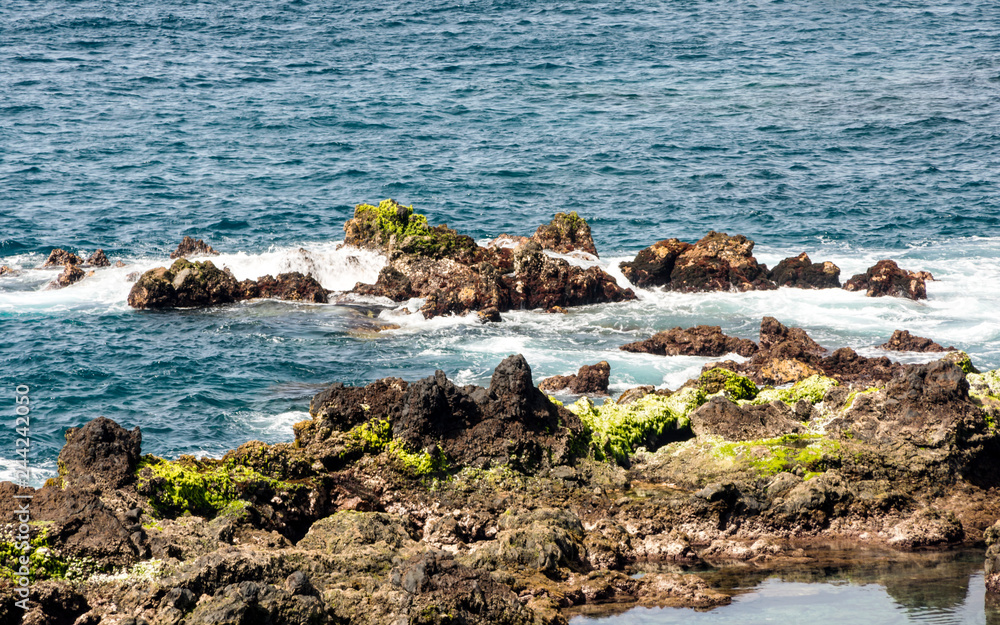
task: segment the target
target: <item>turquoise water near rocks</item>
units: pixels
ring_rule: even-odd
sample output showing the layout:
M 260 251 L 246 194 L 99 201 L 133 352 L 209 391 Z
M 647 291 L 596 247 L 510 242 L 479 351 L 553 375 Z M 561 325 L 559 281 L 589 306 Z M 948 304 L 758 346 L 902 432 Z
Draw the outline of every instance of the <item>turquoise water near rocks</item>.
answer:
M 0 262 L 23 272 L 0 280 L 0 387 L 31 386 L 36 484 L 52 474 L 65 429 L 101 415 L 144 430 L 144 450 L 173 458 L 182 453 L 217 455 L 247 440 L 289 441 L 315 390 L 335 381 L 359 385 L 390 374 L 412 380 L 441 369 L 462 383 L 484 383 L 504 355 L 523 352 L 540 378 L 608 359 L 613 390 L 643 383 L 677 386 L 707 359 L 624 354 L 617 346 L 675 325 L 720 324 L 727 333 L 753 338 L 764 314 L 805 328 L 826 347 L 849 345 L 868 355 L 898 327 L 968 350 L 982 368 L 1000 367 L 1000 236 L 1000 162 L 1000 4 L 983 1 L 710 2 L 693 0 L 632 3 L 491 0 L 406 2 L 73 2 L 10 0 L 0 7 Z M 529 234 L 558 210 L 575 210 L 590 220 L 603 266 L 617 275 L 617 263 L 662 237 L 696 240 L 711 228 L 756 239 L 758 259 L 771 265 L 800 251 L 841 265 L 844 278 L 887 256 L 935 274 L 927 302 L 879 299 L 841 291 L 682 295 L 642 291 L 635 303 L 577 309 L 564 316 L 515 311 L 491 327 L 456 318 L 426 321 L 368 300 L 313 306 L 265 301 L 201 311 L 137 312 L 126 307 L 127 273 L 163 265 L 183 234 L 208 239 L 239 278 L 291 270 L 312 271 L 327 288 L 342 290 L 377 276 L 380 257 L 337 247 L 353 204 L 393 197 L 480 240 L 504 233 Z M 57 271 L 35 269 L 54 246 L 85 254 L 100 246 L 130 267 L 106 270 L 64 291 L 43 290 Z M 397 332 L 372 333 L 372 320 L 401 324 Z M 8 476 L 13 453 L 0 450 L 0 478 Z

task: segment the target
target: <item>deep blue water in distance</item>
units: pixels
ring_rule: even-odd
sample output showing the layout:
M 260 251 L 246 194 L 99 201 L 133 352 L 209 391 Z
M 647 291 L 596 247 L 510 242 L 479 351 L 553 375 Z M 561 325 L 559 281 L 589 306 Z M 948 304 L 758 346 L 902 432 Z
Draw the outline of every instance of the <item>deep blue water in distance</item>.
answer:
M 676 387 L 706 361 L 620 353 L 618 345 L 676 325 L 720 324 L 726 332 L 753 338 L 765 313 L 806 328 L 824 345 L 872 350 L 898 326 L 968 350 L 985 369 L 1000 366 L 1000 266 L 1000 199 L 1000 4 L 986 1 L 588 2 L 507 1 L 73 2 L 9 0 L 0 7 L 0 261 L 22 272 L 0 280 L 0 385 L 29 384 L 34 398 L 37 480 L 52 474 L 64 429 L 101 415 L 144 429 L 144 450 L 172 457 L 185 453 L 217 455 L 247 440 L 287 441 L 316 389 L 335 380 L 358 385 L 390 374 L 414 380 L 439 368 L 463 383 L 482 383 L 507 353 L 525 352 L 538 377 L 574 371 L 582 363 L 609 360 L 616 391 L 641 382 Z M 872 300 L 847 292 L 681 295 L 644 292 L 637 303 L 581 309 L 565 316 L 515 311 L 494 327 L 459 319 L 420 320 L 378 306 L 312 306 L 263 301 L 204 311 L 135 312 L 125 306 L 126 273 L 169 263 L 168 254 L 185 233 L 208 240 L 241 278 L 302 268 L 305 247 L 324 286 L 343 290 L 377 275 L 378 260 L 335 250 L 354 204 L 393 197 L 476 238 L 530 233 L 557 211 L 576 210 L 590 221 L 606 269 L 662 237 L 696 240 L 711 228 L 756 239 L 758 258 L 769 264 L 802 251 L 839 263 L 846 278 L 885 256 L 936 274 L 928 302 Z M 63 291 L 43 290 L 56 272 L 35 270 L 53 246 L 88 254 L 99 246 L 132 268 L 107 270 Z M 404 325 L 396 332 L 371 333 L 369 314 Z M 13 456 L 0 451 L 0 472 Z

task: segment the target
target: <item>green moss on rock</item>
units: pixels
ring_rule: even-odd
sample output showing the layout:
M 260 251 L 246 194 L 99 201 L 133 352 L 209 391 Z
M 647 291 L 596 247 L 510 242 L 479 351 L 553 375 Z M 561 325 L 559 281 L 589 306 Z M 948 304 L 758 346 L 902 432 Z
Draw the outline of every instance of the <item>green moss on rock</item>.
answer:
M 740 442 L 717 442 L 714 449 L 716 455 L 735 459 L 739 463 L 743 463 L 763 477 L 769 476 L 784 472 L 793 472 L 819 474 L 839 464 L 840 443 L 817 435 L 804 435 L 792 434 L 775 438 Z
M 629 456 L 641 446 L 652 450 L 664 443 L 686 437 L 690 422 L 688 417 L 691 412 L 705 401 L 705 393 L 699 388 L 685 388 L 668 397 L 650 394 L 624 406 L 609 401 L 598 407 L 585 396 L 567 408 L 579 416 L 590 436 L 592 450 L 598 459 L 612 459 L 621 464 L 627 464 Z
M 478 247 L 470 236 L 460 235 L 445 225 L 430 227 L 426 216 L 414 212 L 412 206 L 406 206 L 387 198 L 377 205 L 363 204 L 356 205 L 354 217 L 345 224 L 346 237 L 345 242 L 349 244 L 370 247 L 391 247 L 407 253 L 436 258 L 450 257 L 473 251 Z
M 750 379 L 723 368 L 715 368 L 701 374 L 698 381 L 700 387 L 707 396 L 721 391 L 729 399 L 733 401 L 744 400 L 752 400 L 760 393 L 757 385 Z
M 766 389 L 759 392 L 756 397 L 749 404 L 763 404 L 778 400 L 790 405 L 794 405 L 804 399 L 813 404 L 820 403 L 829 389 L 840 384 L 835 379 L 820 375 L 815 375 L 795 383 L 792 387 L 783 389 Z

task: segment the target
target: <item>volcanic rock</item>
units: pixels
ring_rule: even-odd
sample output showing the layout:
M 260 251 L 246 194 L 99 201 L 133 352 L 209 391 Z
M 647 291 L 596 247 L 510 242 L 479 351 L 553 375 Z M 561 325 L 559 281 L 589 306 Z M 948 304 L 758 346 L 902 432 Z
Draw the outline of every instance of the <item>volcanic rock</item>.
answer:
M 708 291 L 730 291 L 767 290 L 778 288 L 768 278 L 766 266 L 758 263 L 752 255 L 754 242 L 741 235 L 733 236 L 712 231 L 693 245 L 673 239 L 661 241 L 641 251 L 632 262 L 621 263 L 621 268 L 624 275 L 637 286 L 664 286 L 670 290 L 689 292 Z
M 243 294 L 254 293 L 247 298 L 254 298 L 254 297 L 317 303 L 328 303 L 328 294 L 325 288 L 311 275 L 304 275 L 298 272 L 282 273 L 275 278 L 270 275 L 265 275 L 256 281 L 256 288 L 247 289 Z
M 239 282 L 229 273 L 219 269 L 210 261 L 193 262 L 181 257 L 169 269 L 161 267 L 145 272 L 131 288 L 128 298 L 129 305 L 134 308 L 147 309 L 185 307 L 202 307 L 235 302 L 243 298 Z
M 102 249 L 98 249 L 86 260 L 85 265 L 97 267 L 107 267 L 112 265 Z
M 567 253 L 578 250 L 597 256 L 597 252 L 592 237 L 590 227 L 586 220 L 580 217 L 574 211 L 569 213 L 557 213 L 549 224 L 539 226 L 532 238 L 536 242 L 544 249 L 548 249 L 560 253 Z
M 736 353 L 747 358 L 758 352 L 758 346 L 751 340 L 732 337 L 723 334 L 720 326 L 702 326 L 685 329 L 679 327 L 657 333 L 651 338 L 627 344 L 620 347 L 623 351 L 671 356 L 678 355 L 687 355 L 716 357 L 731 353 Z
M 47 260 L 43 263 L 42 267 L 50 267 L 64 265 L 78 265 L 83 263 L 82 259 L 76 255 L 59 248 L 57 248 L 52 250 Z
M 565 376 L 555 376 L 542 380 L 537 387 L 543 391 L 557 391 L 566 389 L 573 394 L 606 395 L 608 390 L 610 371 L 610 366 L 608 362 L 602 361 L 594 365 L 585 365 L 580 368 L 577 374 Z
M 142 437 L 138 426 L 129 432 L 110 419 L 100 417 L 79 428 L 68 428 L 65 434 L 66 443 L 59 455 L 59 465 L 64 478 L 71 483 L 75 478 L 86 475 L 93 476 L 99 485 L 107 489 L 117 488 L 133 480 L 135 471 L 139 461 Z
M 170 254 L 170 259 L 176 259 L 194 256 L 218 255 L 219 253 L 201 239 L 196 240 L 189 236 L 185 236 L 179 244 L 177 248 Z
M 988 592 L 1000 595 L 1000 521 L 987 530 L 984 535 L 987 546 L 986 561 L 985 566 L 986 584 Z
M 841 286 L 839 279 L 840 269 L 833 262 L 813 263 L 804 251 L 800 256 L 787 258 L 782 261 L 770 272 L 768 277 L 779 287 L 807 288 L 812 289 L 837 288 Z
M 346 431 L 374 417 L 394 421 L 399 418 L 408 386 L 407 382 L 397 378 L 383 378 L 363 387 L 348 387 L 341 383 L 333 384 L 314 396 L 311 401 L 309 410 L 312 417 L 320 422 L 321 428 L 333 429 Z
M 796 418 L 791 407 L 779 401 L 772 402 L 767 404 L 739 406 L 725 397 L 717 396 L 691 413 L 690 418 L 692 431 L 696 436 L 717 435 L 731 441 L 759 440 L 798 432 L 804 429 L 801 421 Z
M 902 269 L 893 260 L 881 260 L 875 265 L 871 267 L 863 274 L 857 274 L 845 283 L 843 288 L 849 291 L 866 291 L 866 296 L 871 297 L 893 296 L 907 298 L 915 300 L 927 299 L 925 280 L 934 278 L 927 272 L 914 272 Z
M 530 242 L 514 251 L 513 261 L 514 277 L 504 276 L 503 280 L 508 287 L 513 308 L 542 309 L 634 300 L 636 296 L 631 289 L 622 289 L 609 274 L 597 267 L 581 268 L 561 259 L 554 259 L 544 254 L 537 243 Z
M 759 336 L 761 352 L 765 352 L 769 358 L 788 358 L 807 359 L 812 356 L 818 356 L 824 354 L 826 350 L 817 343 L 801 328 L 788 328 L 773 317 L 767 316 L 762 319 Z
M 345 244 L 364 248 L 381 250 L 391 256 L 392 251 L 428 258 L 453 258 L 467 263 L 473 261 L 480 248 L 471 237 L 459 234 L 445 225 L 430 227 L 425 216 L 414 213 L 412 206 L 404 206 L 391 199 L 386 199 L 377 206 L 362 204 L 356 206 L 353 218 L 344 223 Z
M 945 348 L 930 339 L 925 338 L 913 335 L 907 330 L 895 330 L 889 341 L 879 347 L 883 349 L 893 351 L 924 352 L 931 352 L 936 353 L 950 351 L 955 351 L 954 347 Z
M 84 271 L 74 264 L 66 264 L 63 272 L 49 285 L 48 289 L 55 289 L 64 288 L 73 284 L 81 280 L 89 274 Z

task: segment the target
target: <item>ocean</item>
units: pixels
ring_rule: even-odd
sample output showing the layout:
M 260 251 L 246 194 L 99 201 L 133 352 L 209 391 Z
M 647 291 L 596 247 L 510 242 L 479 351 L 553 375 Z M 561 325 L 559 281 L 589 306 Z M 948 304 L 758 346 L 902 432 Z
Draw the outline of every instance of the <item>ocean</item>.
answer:
M 181 454 L 218 455 L 248 440 L 290 441 L 293 423 L 306 418 L 310 396 L 329 383 L 363 384 L 388 375 L 415 380 L 440 369 L 461 383 L 485 383 L 503 356 L 522 352 L 539 379 L 608 360 L 613 391 L 644 383 L 677 387 L 710 359 L 624 353 L 617 346 L 675 326 L 718 324 L 728 333 L 753 339 L 765 314 L 806 330 L 825 347 L 850 346 L 870 356 L 898 327 L 968 351 L 981 369 L 1000 367 L 1000 198 L 1000 4 L 994 2 L 894 0 L 566 2 L 539 1 L 197 2 L 8 0 L 0 5 L 0 260 L 21 273 L 0 278 L 0 384 L 11 400 L 16 384 L 31 387 L 34 483 L 54 475 L 64 430 L 102 415 L 143 431 L 143 450 L 174 459 Z M 245 279 L 292 270 L 311 271 L 327 288 L 341 290 L 376 279 L 382 257 L 338 246 L 354 205 L 390 197 L 481 241 L 503 233 L 528 236 L 557 211 L 576 211 L 591 223 L 602 266 L 626 284 L 617 264 L 661 238 L 696 240 L 712 229 L 753 238 L 757 259 L 770 265 L 800 252 L 839 264 L 843 280 L 884 258 L 934 274 L 926 301 L 874 298 L 839 290 L 685 294 L 639 290 L 636 302 L 572 309 L 566 316 L 516 310 L 494 325 L 456 317 L 427 320 L 375 299 L 316 305 L 261 301 L 202 310 L 136 311 L 127 307 L 128 274 L 162 265 L 184 234 L 203 238 L 223 254 L 213 260 Z M 44 290 L 59 270 L 37 269 L 55 246 L 86 255 L 99 247 L 128 267 L 106 269 L 64 290 Z M 13 446 L 0 450 L 0 479 L 12 475 Z M 399 330 L 375 332 L 375 323 L 399 323 Z

